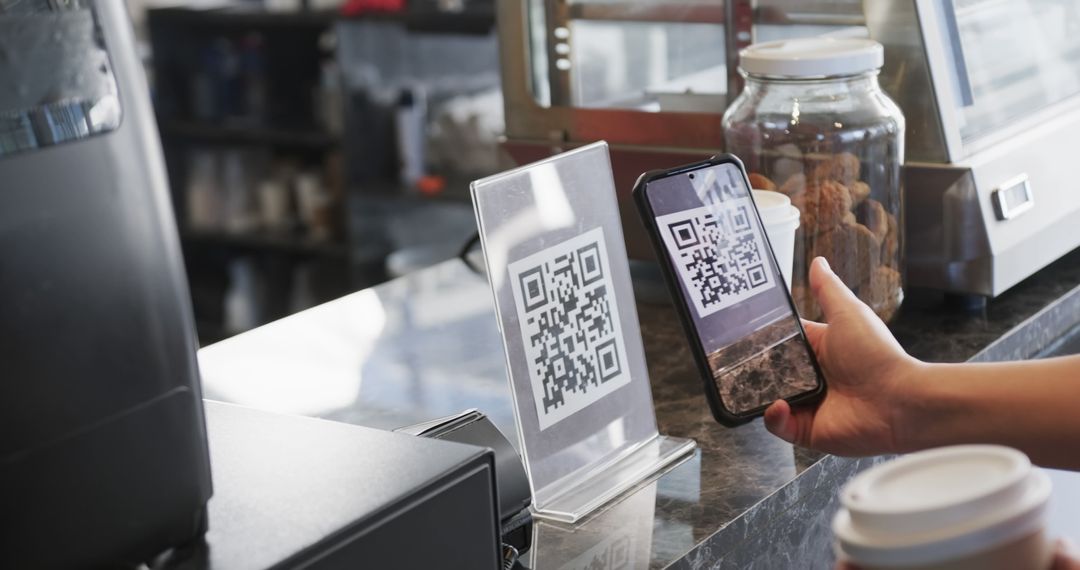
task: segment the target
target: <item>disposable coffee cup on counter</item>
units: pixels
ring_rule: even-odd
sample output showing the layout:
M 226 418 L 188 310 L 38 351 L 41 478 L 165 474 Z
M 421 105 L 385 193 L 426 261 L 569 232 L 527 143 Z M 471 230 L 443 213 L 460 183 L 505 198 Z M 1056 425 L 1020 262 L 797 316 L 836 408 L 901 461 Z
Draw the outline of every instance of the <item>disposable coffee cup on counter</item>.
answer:
M 1025 454 L 1007 447 L 988 445 L 962 445 L 914 453 L 874 467 L 853 478 L 841 492 L 842 507 L 833 520 L 837 557 L 866 570 L 901 569 L 938 570 L 1045 570 L 1050 567 L 1052 550 L 1045 531 L 1047 506 L 1051 486 L 1048 474 L 1032 466 Z
M 785 281 L 790 291 L 793 266 L 793 258 L 795 239 L 795 233 L 800 223 L 800 214 L 799 209 L 792 205 L 789 197 L 779 192 L 754 189 L 752 195 L 759 212 L 776 260 Z

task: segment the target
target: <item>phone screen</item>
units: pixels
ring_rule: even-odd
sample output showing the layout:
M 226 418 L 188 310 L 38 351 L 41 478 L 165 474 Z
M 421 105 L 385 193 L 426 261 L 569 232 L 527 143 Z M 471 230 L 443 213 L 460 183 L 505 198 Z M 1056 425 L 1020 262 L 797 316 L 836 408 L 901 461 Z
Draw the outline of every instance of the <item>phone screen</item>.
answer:
M 673 175 L 649 182 L 645 192 L 665 251 L 681 290 L 722 405 L 733 414 L 743 415 L 763 407 L 780 398 L 789 398 L 817 389 L 820 381 L 796 314 L 766 240 L 742 171 L 736 164 L 725 163 Z

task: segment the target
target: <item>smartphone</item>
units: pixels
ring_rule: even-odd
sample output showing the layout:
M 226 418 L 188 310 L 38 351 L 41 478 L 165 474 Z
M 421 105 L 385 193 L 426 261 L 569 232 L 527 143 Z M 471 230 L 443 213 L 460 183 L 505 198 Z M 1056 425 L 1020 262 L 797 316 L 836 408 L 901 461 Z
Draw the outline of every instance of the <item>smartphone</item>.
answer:
M 788 288 L 777 265 L 750 191 L 748 178 L 741 162 L 734 155 L 719 155 L 702 162 L 641 175 L 634 189 L 634 198 L 652 241 L 704 382 L 706 395 L 716 421 L 731 428 L 759 417 L 773 400 L 784 399 L 793 405 L 813 404 L 825 391 L 824 377 L 809 344 Z

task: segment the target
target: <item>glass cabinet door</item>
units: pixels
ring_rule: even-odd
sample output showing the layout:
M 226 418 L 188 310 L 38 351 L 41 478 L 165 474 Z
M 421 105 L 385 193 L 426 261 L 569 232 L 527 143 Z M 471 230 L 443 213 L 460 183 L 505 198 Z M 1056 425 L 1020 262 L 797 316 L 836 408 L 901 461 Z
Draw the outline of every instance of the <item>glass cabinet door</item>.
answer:
M 950 43 L 960 56 L 954 57 L 961 110 L 960 117 L 961 138 L 966 145 L 1027 115 L 1080 93 L 1080 3 L 1073 0 L 954 0 L 954 15 L 944 14 L 945 29 L 952 35 Z
M 544 106 L 567 106 L 587 108 L 611 108 L 659 111 L 722 113 L 727 104 L 728 63 L 724 3 L 717 0 L 529 0 L 532 91 L 535 99 Z M 761 0 L 744 3 L 753 23 L 753 31 L 740 38 L 743 43 L 791 37 L 801 37 L 853 28 L 863 36 L 861 0 Z

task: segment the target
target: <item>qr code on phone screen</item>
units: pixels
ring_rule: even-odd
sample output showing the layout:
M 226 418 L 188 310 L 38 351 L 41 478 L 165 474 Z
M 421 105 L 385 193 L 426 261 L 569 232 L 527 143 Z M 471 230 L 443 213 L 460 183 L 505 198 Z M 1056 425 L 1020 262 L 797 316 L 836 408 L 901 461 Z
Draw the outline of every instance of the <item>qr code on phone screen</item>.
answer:
M 626 354 L 602 228 L 596 229 L 548 248 L 509 265 L 509 271 L 534 399 L 541 431 L 589 405 L 629 382 Z
M 754 212 L 750 197 L 729 198 L 714 206 L 702 207 L 657 217 L 660 233 L 679 276 L 694 303 L 698 316 L 702 318 L 773 287 L 775 282 L 769 262 L 765 241 L 754 218 Z

